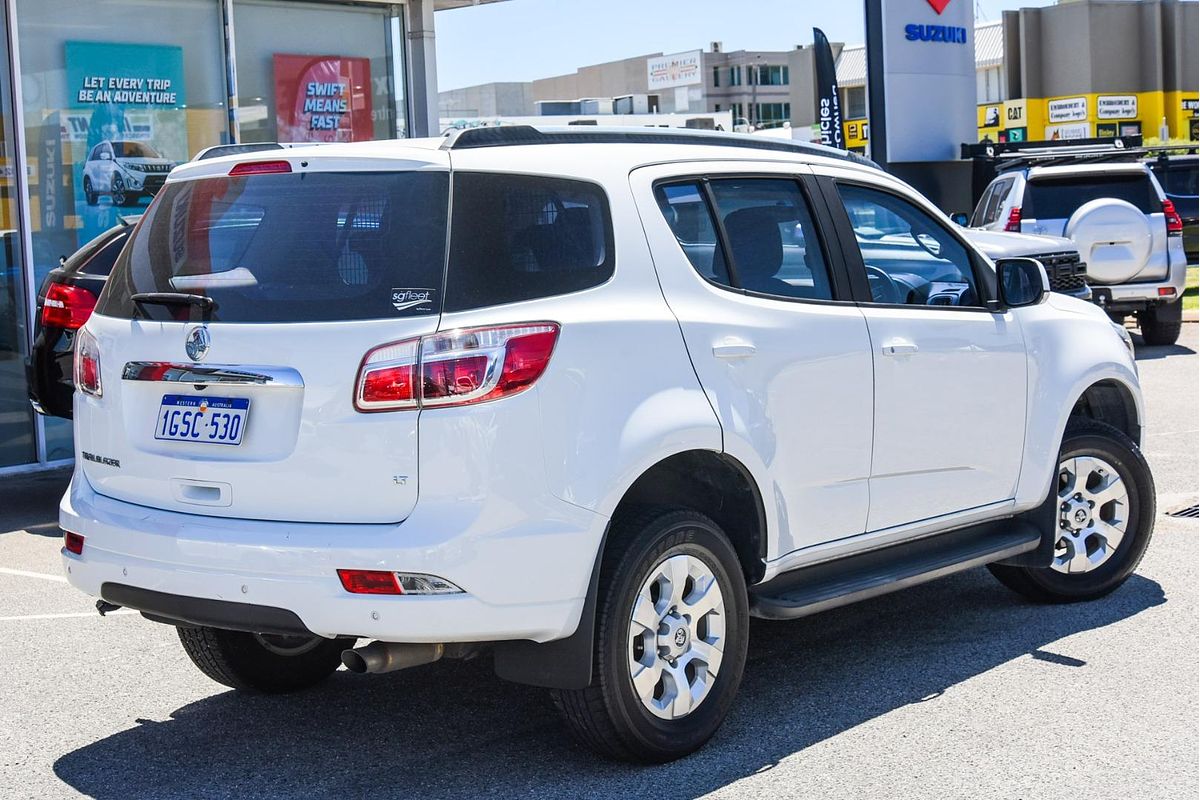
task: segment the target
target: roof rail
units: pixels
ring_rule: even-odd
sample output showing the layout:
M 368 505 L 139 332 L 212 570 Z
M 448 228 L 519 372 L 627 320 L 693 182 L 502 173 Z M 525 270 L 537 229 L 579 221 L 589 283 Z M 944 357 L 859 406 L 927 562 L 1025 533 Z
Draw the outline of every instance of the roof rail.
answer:
M 880 168 L 872 161 L 859 155 L 816 144 L 691 129 L 625 128 L 581 126 L 567 128 L 524 125 L 512 125 L 462 129 L 451 131 L 440 146 L 444 150 L 458 150 L 509 146 L 563 144 L 661 144 L 730 147 L 792 153 L 845 160 L 867 167 Z

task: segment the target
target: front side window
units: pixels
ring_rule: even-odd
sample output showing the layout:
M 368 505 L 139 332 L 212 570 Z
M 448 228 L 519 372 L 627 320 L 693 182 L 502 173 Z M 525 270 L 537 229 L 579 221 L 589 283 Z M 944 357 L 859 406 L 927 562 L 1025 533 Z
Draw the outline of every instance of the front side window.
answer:
M 921 208 L 895 195 L 857 185 L 839 185 L 838 189 L 861 253 L 873 302 L 885 304 L 973 307 L 981 304 L 968 250 L 946 228 Z
M 445 305 L 445 311 L 458 311 L 566 294 L 600 285 L 613 276 L 614 264 L 612 224 L 606 196 L 597 185 L 577 180 L 494 173 L 456 173 L 454 180 L 452 230 Z
M 662 185 L 656 191 L 658 203 L 681 248 L 696 271 L 708 280 L 726 286 L 732 286 L 721 246 L 718 241 L 711 213 L 706 201 L 702 184 L 698 181 L 683 183 Z
M 761 295 L 794 299 L 833 300 L 827 263 L 806 200 L 797 182 L 786 178 L 736 178 L 709 181 L 715 208 L 709 206 L 700 181 L 660 186 L 657 191 L 659 203 L 682 249 L 696 270 L 706 278 L 717 283 Z M 717 237 L 713 213 L 719 217 L 725 238 L 722 246 Z M 733 263 L 726 264 L 726 251 Z

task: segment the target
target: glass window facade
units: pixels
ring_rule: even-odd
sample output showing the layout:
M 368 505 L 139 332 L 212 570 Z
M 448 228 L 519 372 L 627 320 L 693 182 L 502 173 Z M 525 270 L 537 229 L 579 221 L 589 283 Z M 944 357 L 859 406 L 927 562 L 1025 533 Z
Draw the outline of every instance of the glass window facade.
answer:
M 117 223 L 120 216 L 141 214 L 161 185 L 170 169 L 204 147 L 228 141 L 224 63 L 219 4 L 214 0 L 165 0 L 161 5 L 171 24 L 139 0 L 106 0 L 100 13 L 82 13 L 76 0 L 17 0 L 17 13 L 25 134 L 30 165 L 29 196 L 32 279 L 37 285 L 63 257 Z M 70 421 L 46 417 L 45 446 L 47 461 L 72 457 Z
M 234 6 L 240 135 L 242 141 L 352 141 L 393 138 L 404 129 L 393 98 L 394 73 L 392 55 L 391 19 L 386 8 L 329 5 L 309 2 L 273 2 L 269 0 L 238 0 Z
M 341 3 L 336 0 L 233 0 L 229 30 L 224 27 L 222 0 L 101 0 L 87 5 L 76 0 L 14 0 L 12 19 L 0 2 L 0 184 L 0 229 L 4 236 L 0 273 L 0 472 L 72 458 L 71 421 L 37 416 L 29 405 L 26 366 L 35 335 L 36 290 L 59 260 L 123 219 L 143 213 L 173 167 L 212 145 L 236 141 L 342 141 L 405 136 L 404 26 L 399 6 Z M 241 101 L 241 113 L 230 113 L 233 95 Z M 10 62 L 18 65 L 19 75 L 9 75 Z

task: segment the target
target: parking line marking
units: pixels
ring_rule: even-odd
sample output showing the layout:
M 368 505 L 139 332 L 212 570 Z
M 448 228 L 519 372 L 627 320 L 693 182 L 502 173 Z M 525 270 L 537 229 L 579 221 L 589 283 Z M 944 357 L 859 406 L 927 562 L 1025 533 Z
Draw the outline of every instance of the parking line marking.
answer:
M 12 616 L 0 617 L 0 622 L 17 621 L 50 620 L 55 619 L 86 618 L 90 617 L 101 618 L 97 612 L 70 613 L 47 614 Z M 105 616 L 124 615 L 129 615 L 139 613 L 131 609 L 121 609 L 119 610 L 107 612 Z
M 0 567 L 0 574 L 5 574 L 20 577 L 40 578 L 40 579 L 63 583 L 67 583 L 67 579 L 63 576 L 8 568 Z

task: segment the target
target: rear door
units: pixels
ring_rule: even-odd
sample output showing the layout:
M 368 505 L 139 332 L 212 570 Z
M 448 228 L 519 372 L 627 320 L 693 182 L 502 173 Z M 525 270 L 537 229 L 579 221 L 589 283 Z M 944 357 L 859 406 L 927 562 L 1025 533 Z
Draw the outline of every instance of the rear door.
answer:
M 366 413 L 355 410 L 356 378 L 365 354 L 381 345 L 436 331 L 440 305 L 448 199 L 448 173 L 443 165 L 397 162 L 411 169 L 391 172 L 388 162 L 356 162 L 353 172 L 340 171 L 335 160 L 289 156 L 287 171 L 277 174 L 223 175 L 169 183 L 150 208 L 118 262 L 86 330 L 94 337 L 101 364 L 101 396 L 76 393 L 77 455 L 89 482 L 102 494 L 133 503 L 200 514 L 246 518 L 332 522 L 385 522 L 401 520 L 411 511 L 417 495 L 417 410 Z M 135 300 L 135 294 L 154 292 L 205 297 L 212 307 Z M 402 344 L 381 355 L 402 361 L 412 348 Z
M 722 425 L 725 451 L 748 467 L 763 490 L 763 500 L 775 531 L 768 560 L 801 548 L 863 533 L 866 523 L 871 446 L 872 386 L 870 343 L 863 315 L 848 297 L 849 288 L 831 258 L 826 233 L 816 223 L 824 209 L 815 204 L 801 167 L 784 166 L 772 174 L 768 165 L 721 165 L 704 174 L 681 174 L 680 166 L 644 168 L 633 173 L 633 187 L 664 294 L 679 322 L 695 371 Z

